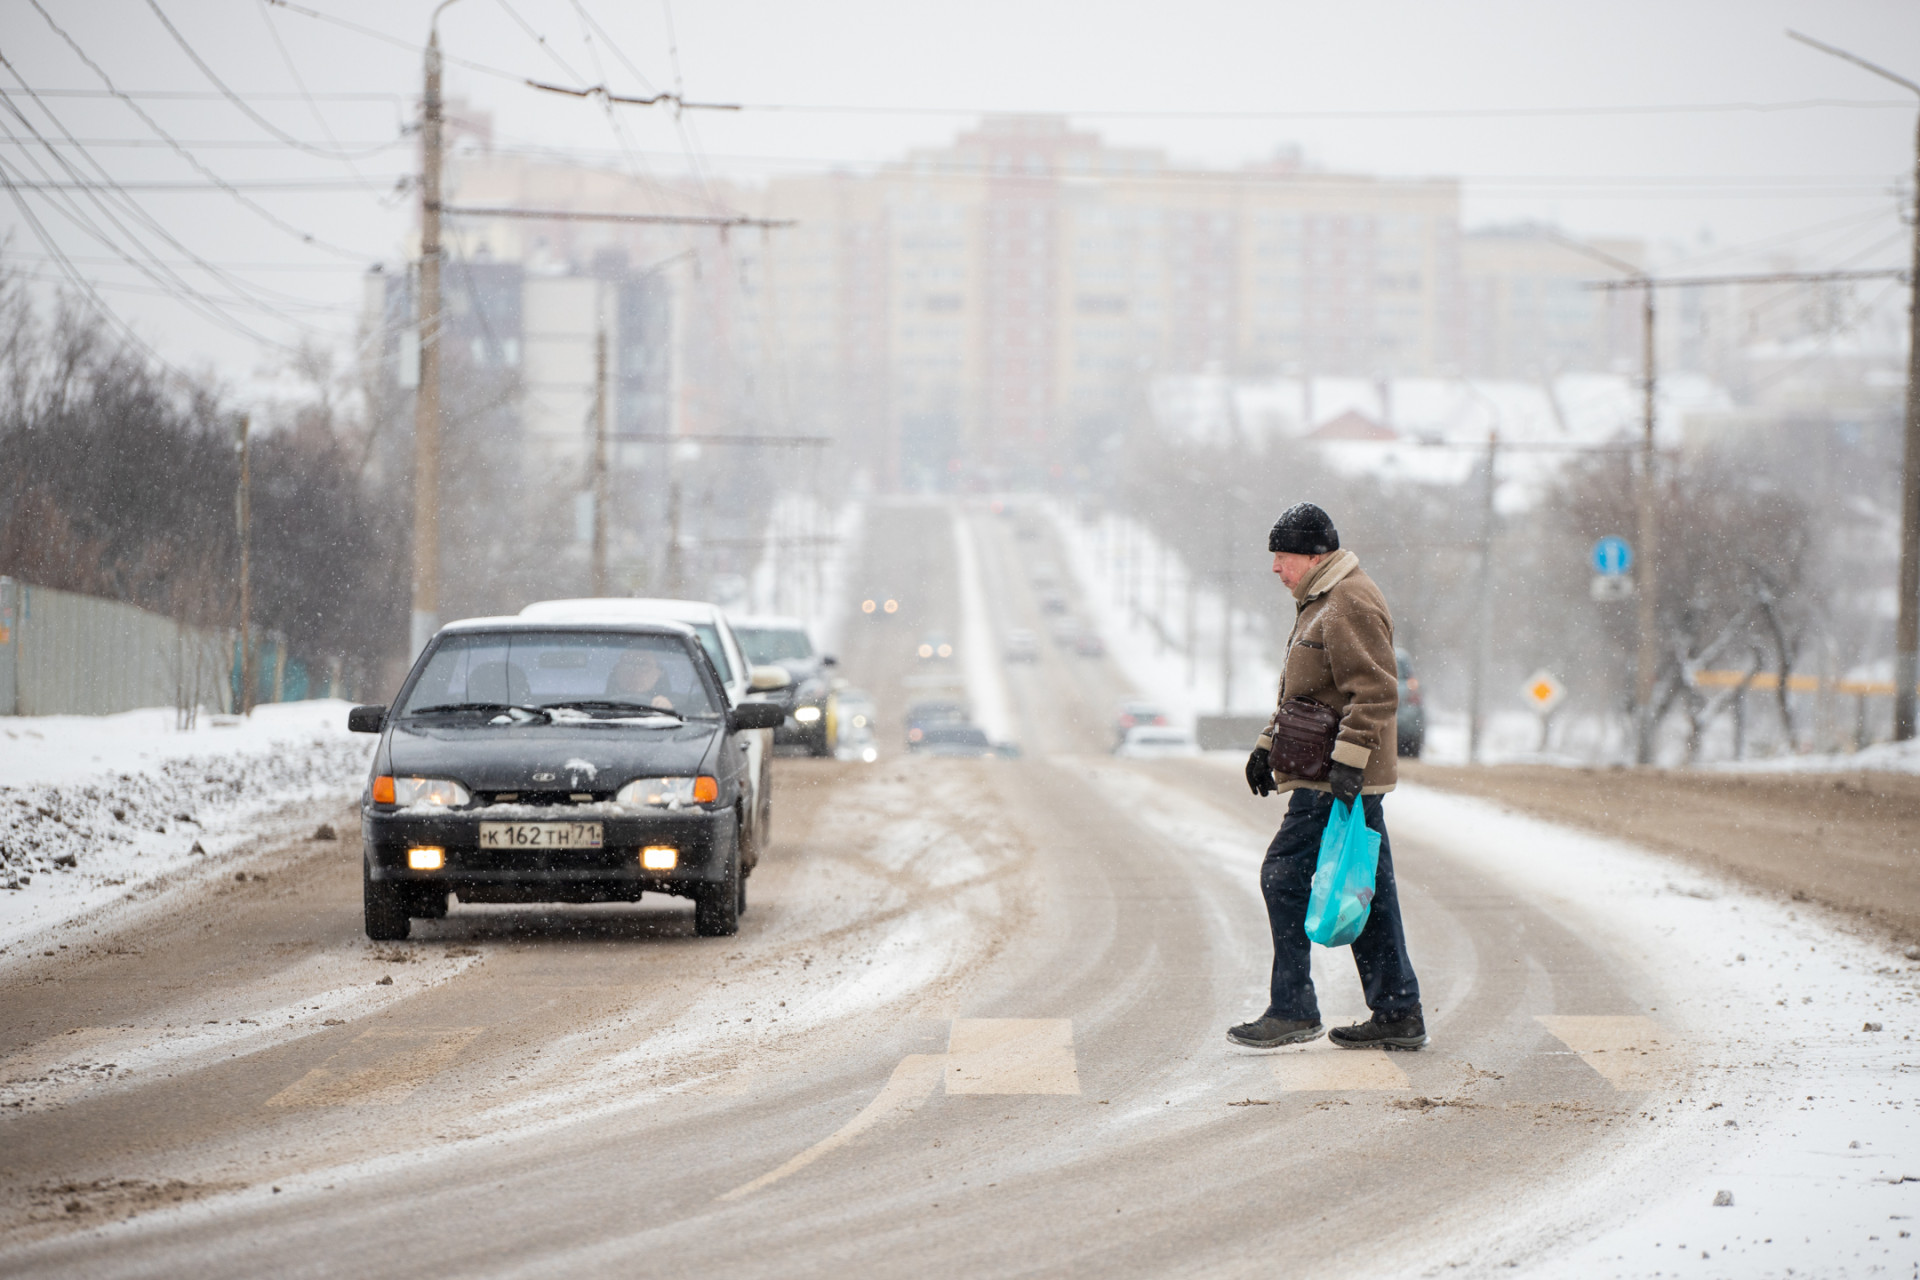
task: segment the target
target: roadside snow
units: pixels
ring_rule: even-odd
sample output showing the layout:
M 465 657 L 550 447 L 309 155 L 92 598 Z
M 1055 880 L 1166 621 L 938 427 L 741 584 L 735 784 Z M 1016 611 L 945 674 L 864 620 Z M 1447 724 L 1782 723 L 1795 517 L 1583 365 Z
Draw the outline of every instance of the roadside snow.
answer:
M 366 770 L 374 739 L 346 734 L 347 702 L 318 700 L 261 707 L 247 721 L 211 723 L 205 716 L 196 730 L 177 730 L 171 708 L 146 709 L 104 717 L 62 716 L 0 719 L 0 954 L 22 937 L 127 894 L 130 889 L 235 846 L 262 815 L 300 801 L 348 798 Z
M 998 646 L 991 624 L 981 574 L 975 531 L 965 511 L 956 505 L 953 509 L 952 522 L 962 606 L 963 633 L 959 638 L 959 648 L 973 719 L 995 744 L 1012 740 L 1013 718 Z
M 1833 773 L 1866 771 L 1881 772 L 1920 773 L 1920 739 L 1903 742 L 1882 743 L 1851 753 L 1792 755 L 1703 766 L 1718 771 L 1752 773 L 1794 772 Z

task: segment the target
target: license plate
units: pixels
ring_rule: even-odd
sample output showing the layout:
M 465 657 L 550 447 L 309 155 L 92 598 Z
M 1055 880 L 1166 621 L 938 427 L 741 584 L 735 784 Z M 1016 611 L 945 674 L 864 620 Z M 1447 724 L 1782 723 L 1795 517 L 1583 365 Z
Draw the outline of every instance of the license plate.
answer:
M 603 824 L 595 822 L 551 823 L 500 823 L 482 822 L 480 826 L 480 848 L 492 850 L 528 849 L 600 849 L 603 845 Z

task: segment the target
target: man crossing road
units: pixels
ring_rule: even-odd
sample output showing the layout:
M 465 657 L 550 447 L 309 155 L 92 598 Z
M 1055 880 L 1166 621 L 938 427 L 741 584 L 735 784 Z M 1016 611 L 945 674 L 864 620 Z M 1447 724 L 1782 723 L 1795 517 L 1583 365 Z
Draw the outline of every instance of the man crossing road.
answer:
M 1381 835 L 1375 894 L 1368 922 L 1350 946 L 1372 1017 L 1364 1023 L 1333 1030 L 1330 1039 L 1341 1048 L 1418 1049 L 1427 1042 L 1417 980 L 1407 956 L 1381 799 L 1396 784 L 1398 684 L 1390 613 L 1382 594 L 1350 550 L 1341 550 L 1338 532 L 1324 509 L 1302 502 L 1284 512 L 1269 534 L 1272 568 L 1296 599 L 1297 614 L 1287 647 L 1275 716 L 1247 761 L 1247 781 L 1257 795 L 1291 792 L 1287 813 L 1265 856 L 1260 877 L 1274 944 L 1269 1007 L 1261 1017 L 1228 1030 L 1230 1043 L 1265 1050 L 1316 1039 L 1324 1032 L 1312 983 L 1305 917 L 1321 839 L 1336 799 L 1361 804 L 1367 826 Z M 1306 712 L 1338 723 L 1329 751 L 1311 767 L 1276 760 L 1275 743 L 1290 700 L 1308 699 Z M 1324 774 L 1319 781 L 1298 773 Z

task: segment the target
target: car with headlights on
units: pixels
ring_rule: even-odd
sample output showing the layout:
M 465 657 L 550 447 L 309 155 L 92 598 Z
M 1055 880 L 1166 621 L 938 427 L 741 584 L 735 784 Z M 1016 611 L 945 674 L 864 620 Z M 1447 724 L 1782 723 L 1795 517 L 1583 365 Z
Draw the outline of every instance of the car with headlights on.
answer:
M 834 754 L 833 719 L 830 713 L 836 657 L 816 650 L 804 624 L 796 618 L 768 616 L 733 616 L 730 623 L 748 661 L 758 667 L 771 666 L 786 670 L 791 682 L 784 688 L 756 695 L 756 699 L 781 705 L 786 718 L 773 734 L 774 746 L 800 746 L 816 758 Z
M 750 804 L 748 735 L 773 727 L 780 709 L 751 701 L 734 705 L 696 631 L 673 621 L 560 622 L 521 617 L 465 620 L 443 627 L 424 648 L 391 707 L 355 707 L 348 728 L 380 735 L 362 805 L 364 931 L 378 941 L 404 939 L 414 918 L 443 918 L 451 893 L 468 903 L 635 902 L 646 892 L 691 897 L 697 934 L 733 935 L 747 900 L 743 836 Z

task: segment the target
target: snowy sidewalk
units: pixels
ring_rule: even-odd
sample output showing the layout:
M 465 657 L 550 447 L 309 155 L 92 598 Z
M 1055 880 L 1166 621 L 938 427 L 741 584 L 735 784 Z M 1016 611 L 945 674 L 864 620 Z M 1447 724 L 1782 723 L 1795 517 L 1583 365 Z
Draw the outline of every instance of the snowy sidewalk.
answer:
M 247 721 L 215 723 L 204 715 L 195 730 L 179 731 L 171 708 L 154 708 L 103 717 L 68 716 L 0 718 L 0 955 L 23 937 L 127 894 L 129 889 L 240 845 L 262 816 L 301 801 L 348 801 L 364 775 L 375 739 L 346 733 L 347 702 L 325 700 L 262 706 Z

